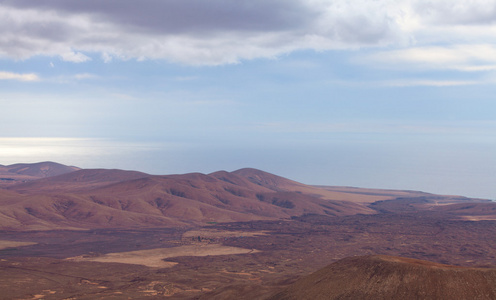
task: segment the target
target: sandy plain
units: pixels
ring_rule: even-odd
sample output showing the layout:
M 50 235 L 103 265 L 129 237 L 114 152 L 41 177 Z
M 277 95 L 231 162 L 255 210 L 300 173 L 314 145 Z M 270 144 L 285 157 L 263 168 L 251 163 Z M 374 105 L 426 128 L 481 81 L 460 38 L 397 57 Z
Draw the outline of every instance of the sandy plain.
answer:
M 168 248 L 161 248 L 145 250 L 134 251 L 115 253 L 110 253 L 95 257 L 87 256 L 80 256 L 69 258 L 67 260 L 80 261 L 88 261 L 110 263 L 136 264 L 150 267 L 165 268 L 176 266 L 178 262 L 170 262 L 164 261 L 164 259 L 176 257 L 189 256 L 201 257 L 204 256 L 229 255 L 255 253 L 260 251 L 249 249 L 235 247 L 225 246 L 217 244 L 194 244 Z
M 20 247 L 24 246 L 28 246 L 37 244 L 38 243 L 30 242 L 20 242 L 16 241 L 0 240 L 0 250 L 4 249 Z

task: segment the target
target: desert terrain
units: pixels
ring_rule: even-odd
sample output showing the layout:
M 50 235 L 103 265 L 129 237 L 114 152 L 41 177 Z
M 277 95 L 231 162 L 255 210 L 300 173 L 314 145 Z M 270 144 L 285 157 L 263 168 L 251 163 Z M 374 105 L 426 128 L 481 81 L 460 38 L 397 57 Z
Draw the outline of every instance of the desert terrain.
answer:
M 455 300 L 474 299 L 496 299 L 496 269 L 458 267 L 434 263 L 426 261 L 390 256 L 378 255 L 376 256 L 359 256 L 342 259 L 312 274 L 298 280 L 283 291 L 269 299 L 287 300 L 294 299 L 302 300 L 309 299 L 406 299 L 451 299 Z
M 1 166 L 2 178 L 6 178 L 0 190 L 0 299 L 269 299 L 292 299 L 290 291 L 300 291 L 306 288 L 300 281 L 331 264 L 350 257 L 366 256 L 397 257 L 427 261 L 431 264 L 438 264 L 489 271 L 496 266 L 496 203 L 489 200 L 430 194 L 425 192 L 364 189 L 351 187 L 309 186 L 255 169 L 243 169 L 232 172 L 221 171 L 209 174 L 192 174 L 156 176 L 134 171 L 110 170 L 87 170 L 50 163 L 17 166 Z M 63 170 L 55 174 L 36 172 L 37 168 L 51 169 Z M 357 269 L 354 261 L 346 267 Z M 21 174 L 31 169 L 30 174 Z

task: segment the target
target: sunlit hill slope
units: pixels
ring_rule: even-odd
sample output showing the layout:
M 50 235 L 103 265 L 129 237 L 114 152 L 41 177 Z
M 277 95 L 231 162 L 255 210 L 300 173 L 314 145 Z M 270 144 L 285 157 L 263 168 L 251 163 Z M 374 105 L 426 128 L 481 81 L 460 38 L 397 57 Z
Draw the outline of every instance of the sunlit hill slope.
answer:
M 232 172 L 220 171 L 209 174 L 191 173 L 192 174 L 158 176 L 134 171 L 99 169 L 81 169 L 48 162 L 36 164 L 22 164 L 0 167 L 5 176 L 30 176 L 19 180 L 14 180 L 0 189 L 0 229 L 32 230 L 116 227 L 120 228 L 199 225 L 216 222 L 287 219 L 296 216 L 312 214 L 331 216 L 341 216 L 359 214 L 374 214 L 378 211 L 368 206 L 379 201 L 393 200 L 400 196 L 418 197 L 420 192 L 363 190 L 354 188 L 325 188 L 306 185 L 272 174 L 254 169 L 243 169 Z

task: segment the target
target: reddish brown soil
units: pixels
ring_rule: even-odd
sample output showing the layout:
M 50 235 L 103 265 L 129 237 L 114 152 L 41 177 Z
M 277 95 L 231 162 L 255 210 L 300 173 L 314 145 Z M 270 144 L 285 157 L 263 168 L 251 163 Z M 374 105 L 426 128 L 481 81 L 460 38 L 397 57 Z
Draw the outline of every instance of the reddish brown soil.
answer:
M 156 176 L 131 171 L 111 170 L 82 170 L 0 189 L 0 240 L 10 247 L 0 250 L 0 299 L 162 299 L 166 296 L 170 299 L 263 299 L 282 291 L 297 280 L 341 259 L 352 256 L 375 255 L 399 256 L 430 261 L 434 263 L 470 267 L 496 267 L 496 221 L 491 221 L 496 215 L 495 203 L 453 196 L 441 196 L 418 192 L 376 190 L 339 187 L 312 187 L 257 170 L 244 169 L 234 172 Z M 184 251 L 183 255 L 166 258 L 168 268 L 150 267 L 126 263 L 66 260 L 76 256 L 104 258 L 111 253 L 168 253 L 183 249 L 234 249 L 250 249 L 246 254 L 203 256 L 188 256 L 191 252 Z M 400 263 L 394 259 L 383 259 L 381 264 Z M 416 267 L 435 267 L 432 263 L 417 263 Z M 485 221 L 467 221 L 467 216 L 471 218 Z M 401 263 L 412 263 L 399 258 Z
M 378 254 L 426 260 L 437 263 L 471 267 L 496 267 L 496 242 L 494 238 L 496 225 L 494 221 L 471 222 L 459 220 L 450 220 L 448 215 L 408 214 L 385 214 L 337 217 L 321 216 L 307 216 L 288 221 L 264 221 L 218 224 L 202 229 L 194 229 L 193 234 L 175 229 L 153 229 L 127 230 L 105 229 L 86 231 L 0 232 L 0 239 L 6 240 L 38 243 L 34 245 L 0 250 L 0 280 L 8 292 L 9 299 L 27 299 L 46 290 L 55 291 L 55 294 L 45 295 L 46 299 L 62 299 L 70 297 L 81 299 L 106 299 L 120 292 L 118 299 L 137 298 L 152 294 L 169 295 L 171 299 L 264 299 L 276 293 L 295 281 L 331 263 L 349 256 Z M 152 268 L 128 264 L 66 261 L 65 258 L 81 255 L 96 257 L 108 253 L 209 244 L 248 249 L 255 249 L 260 252 L 245 254 L 196 257 L 186 256 L 166 259 L 178 264 L 171 268 Z M 98 288 L 94 285 L 76 285 L 86 280 L 107 288 Z
M 224 222 L 283 219 L 310 213 L 337 216 L 359 214 L 372 214 L 377 212 L 365 205 L 348 201 L 330 199 L 330 196 L 339 196 L 339 194 L 314 187 L 308 186 L 257 170 L 244 170 L 240 176 L 236 173 L 218 172 L 208 175 L 196 173 L 183 175 L 153 176 L 138 171 L 102 170 L 81 170 L 61 175 L 9 186 L 8 189 L 0 189 L 0 228 L 12 230 L 30 230 L 110 228 L 130 228 L 143 227 L 204 225 L 210 222 Z M 348 198 L 353 197 L 351 193 L 342 193 Z M 357 199 L 365 196 L 356 194 Z M 389 195 L 381 199 L 390 199 Z
M 296 299 L 301 300 L 310 299 L 314 300 L 355 299 L 399 299 L 410 300 L 425 299 L 451 299 L 455 300 L 476 299 L 496 299 L 496 269 L 468 268 L 445 265 L 419 260 L 388 256 L 361 256 L 342 259 L 310 275 L 303 277 L 283 291 L 270 298 L 269 300 L 287 300 Z

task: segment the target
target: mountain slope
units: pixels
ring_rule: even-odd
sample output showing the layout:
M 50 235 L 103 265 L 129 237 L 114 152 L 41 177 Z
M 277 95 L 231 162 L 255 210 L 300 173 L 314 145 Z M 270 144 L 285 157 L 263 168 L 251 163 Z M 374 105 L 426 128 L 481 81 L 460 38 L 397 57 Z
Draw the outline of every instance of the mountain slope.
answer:
M 469 299 L 496 299 L 496 269 L 466 268 L 439 264 L 426 261 L 390 256 L 364 256 L 362 257 L 349 257 L 336 262 L 316 272 L 297 281 L 284 291 L 270 298 L 270 300 L 311 299 L 395 299 L 450 299 L 454 300 Z
M 6 166 L 0 165 L 0 186 L 8 186 L 22 182 L 36 180 L 42 178 L 52 177 L 76 171 L 81 169 L 76 167 L 63 165 L 58 163 L 52 162 L 41 162 L 39 163 L 23 163 L 8 165 Z
M 84 228 L 107 227 L 168 226 L 172 225 L 203 224 L 207 222 L 225 222 L 280 219 L 307 214 L 320 214 L 334 216 L 375 213 L 375 211 L 363 205 L 345 201 L 329 200 L 313 193 L 309 194 L 302 192 L 306 186 L 262 171 L 256 171 L 264 176 L 276 178 L 287 183 L 283 186 L 277 182 L 265 182 L 263 186 L 233 172 L 220 171 L 207 175 L 199 173 L 157 176 L 131 171 L 97 169 L 95 170 L 81 170 L 65 174 L 10 186 L 7 191 L 0 192 L 0 224 L 2 228 L 12 229 L 29 227 L 39 229 L 44 226 L 48 229 L 80 226 Z
M 61 175 L 27 182 L 14 185 L 6 188 L 8 189 L 23 193 L 28 193 L 32 194 L 44 192 L 64 193 L 66 192 L 86 190 L 118 182 L 122 182 L 146 177 L 151 175 L 145 173 L 134 171 L 129 171 L 113 169 L 81 169 L 70 173 L 66 173 Z
M 344 201 L 358 203 L 372 203 L 376 201 L 393 199 L 404 193 L 401 191 L 392 191 L 376 193 L 372 192 L 375 190 L 357 189 L 346 189 L 330 187 L 320 187 L 303 184 L 292 180 L 259 170 L 250 168 L 244 168 L 231 173 L 241 177 L 242 177 L 257 185 L 265 187 L 275 191 L 297 192 L 306 194 L 323 199 Z M 405 192 L 404 195 L 411 195 L 411 192 Z
M 83 169 L 55 176 L 10 185 L 0 190 L 0 229 L 41 229 L 118 227 L 122 228 L 203 225 L 210 222 L 227 222 L 287 219 L 298 216 L 307 215 L 343 216 L 359 214 L 375 214 L 397 206 L 402 207 L 394 201 L 395 191 L 384 192 L 362 191 L 358 189 L 342 191 L 332 191 L 296 182 L 279 176 L 255 169 L 243 169 L 233 172 L 219 171 L 207 175 L 198 173 L 159 176 L 133 171 L 98 169 Z M 368 203 L 375 201 L 382 201 L 378 208 Z M 400 191 L 397 195 L 406 196 L 408 192 Z M 17 171 L 28 169 L 15 167 Z M 450 212 L 452 216 L 457 216 L 454 212 Z M 493 217 L 487 214 L 484 218 Z
M 69 173 L 80 169 L 76 167 L 68 166 L 53 162 L 41 162 L 39 163 L 34 163 L 30 164 L 22 163 L 10 165 L 5 167 L 9 172 L 21 175 L 27 175 L 41 178 L 54 176 Z
M 87 198 L 76 195 L 16 195 L 11 192 L 6 192 L 0 189 L 0 222 L 2 230 L 36 230 L 59 229 L 83 229 L 113 227 L 130 228 L 148 226 L 184 226 L 187 224 L 180 221 L 160 215 L 153 215 L 130 211 L 125 211 L 96 203 Z

